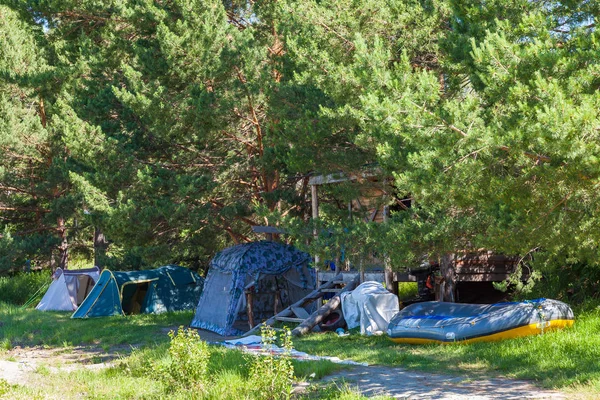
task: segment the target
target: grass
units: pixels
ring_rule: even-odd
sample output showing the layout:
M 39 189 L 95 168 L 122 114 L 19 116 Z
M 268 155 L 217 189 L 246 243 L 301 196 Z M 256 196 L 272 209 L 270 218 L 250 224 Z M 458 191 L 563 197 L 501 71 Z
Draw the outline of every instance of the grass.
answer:
M 9 349 L 16 346 L 27 347 L 37 346 L 51 350 L 58 358 L 51 358 L 36 366 L 28 375 L 24 384 L 12 385 L 0 380 L 0 398 L 54 398 L 69 399 L 73 398 L 100 399 L 110 398 L 131 399 L 165 399 L 165 388 L 163 382 L 151 373 L 153 364 L 160 364 L 168 361 L 169 338 L 167 334 L 169 330 L 189 323 L 193 312 L 186 312 L 86 319 L 70 319 L 70 313 L 52 312 L 41 312 L 31 309 L 22 309 L 16 306 L 0 303 L 0 335 L 5 353 L 0 352 L 0 356 L 6 361 L 16 361 Z M 249 355 L 219 346 L 210 346 L 209 376 L 210 380 L 202 399 L 253 399 L 249 378 Z M 94 360 L 86 367 L 65 363 L 61 355 L 70 355 L 84 350 L 73 346 L 87 346 L 111 350 L 124 346 L 129 346 L 122 357 L 116 361 L 113 367 L 101 369 L 93 369 Z M 327 361 L 303 362 L 292 360 L 296 380 L 317 380 L 344 367 Z M 346 388 L 327 388 L 328 398 L 361 399 L 360 395 Z M 188 398 L 179 393 L 169 393 L 168 398 Z M 321 389 L 312 388 L 306 396 L 311 397 Z M 66 368 L 69 372 L 62 372 Z
M 65 312 L 42 312 L 32 309 L 24 309 L 4 303 L 0 303 L 0 348 L 7 349 L 16 346 L 31 346 L 42 345 L 56 347 L 68 347 L 76 345 L 96 345 L 105 349 L 119 345 L 135 345 L 168 341 L 167 330 L 180 325 L 187 325 L 192 318 L 193 311 L 160 314 L 148 314 L 85 319 L 71 319 L 71 313 Z
M 299 350 L 318 355 L 327 355 L 374 364 L 412 368 L 430 372 L 442 372 L 466 374 L 477 376 L 494 376 L 498 374 L 513 378 L 533 380 L 545 387 L 563 389 L 581 387 L 600 395 L 600 310 L 597 309 L 580 315 L 573 328 L 551 332 L 541 335 L 489 343 L 437 345 L 423 345 L 419 346 L 395 344 L 385 337 L 364 337 L 356 334 L 345 337 L 339 337 L 335 334 L 311 335 L 294 340 L 294 347 Z
M 25 304 L 32 296 L 35 298 L 31 301 L 35 304 L 37 299 L 39 301 L 45 292 L 44 288 L 47 288 L 51 282 L 50 272 L 46 271 L 37 271 L 28 273 L 20 273 L 13 276 L 0 276 L 0 302 L 2 302 L 19 305 Z

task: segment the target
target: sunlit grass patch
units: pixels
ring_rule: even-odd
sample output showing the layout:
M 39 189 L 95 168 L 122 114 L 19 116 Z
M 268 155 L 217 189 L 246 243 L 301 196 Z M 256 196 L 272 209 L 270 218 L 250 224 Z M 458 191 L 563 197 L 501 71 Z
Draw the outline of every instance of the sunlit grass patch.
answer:
M 182 325 L 187 325 L 192 318 L 193 311 L 158 314 L 147 314 L 127 316 L 119 316 L 83 319 L 70 319 L 72 313 L 66 312 L 42 312 L 32 309 L 25 309 L 3 303 L 0 307 L 0 335 L 2 342 L 0 348 L 11 348 L 15 346 L 31 346 L 38 345 L 52 347 L 70 347 L 75 345 L 88 344 L 98 345 L 107 350 L 112 346 L 168 341 L 166 328 Z
M 365 337 L 358 335 L 339 337 L 334 334 L 312 334 L 295 340 L 295 346 L 298 350 L 313 354 L 335 356 L 346 359 L 374 364 L 413 368 L 430 372 L 464 373 L 494 376 L 499 374 L 507 377 L 534 380 L 547 387 L 558 388 L 567 388 L 573 385 L 589 385 L 599 393 L 600 369 L 600 310 L 580 314 L 573 328 L 550 332 L 540 335 L 488 343 L 436 345 L 407 345 L 395 344 L 385 337 Z

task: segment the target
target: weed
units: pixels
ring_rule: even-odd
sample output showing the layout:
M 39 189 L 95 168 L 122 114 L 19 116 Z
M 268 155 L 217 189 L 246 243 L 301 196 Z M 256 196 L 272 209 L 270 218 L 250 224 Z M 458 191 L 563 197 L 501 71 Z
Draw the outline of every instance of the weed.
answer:
M 0 349 L 6 351 L 7 351 L 11 350 L 13 346 L 12 345 L 11 340 L 7 338 L 3 338 L 5 339 L 0 340 Z
M 169 331 L 169 336 L 171 340 L 169 350 L 170 361 L 166 364 L 155 364 L 154 370 L 157 376 L 164 384 L 167 392 L 172 393 L 180 391 L 189 391 L 196 394 L 204 392 L 207 378 L 208 365 L 210 354 L 207 343 L 201 340 L 197 332 L 192 329 L 186 329 L 179 327 L 178 332 Z
M 47 376 L 50 375 L 50 370 L 47 365 L 42 364 L 40 365 L 38 365 L 35 371 L 37 373 L 43 376 Z
M 8 393 L 11 389 L 11 385 L 4 379 L 0 379 L 0 397 L 2 397 Z
M 16 305 L 24 305 L 37 291 L 36 299 L 41 299 L 44 293 L 43 289 L 38 292 L 41 287 L 47 286 L 50 282 L 50 272 L 46 271 L 35 271 L 37 272 L 21 273 L 8 277 L 0 277 L 0 302 L 4 302 Z M 33 305 L 37 304 L 34 298 Z
M 273 400 L 280 399 L 290 399 L 294 375 L 294 370 L 289 353 L 292 347 L 291 336 L 289 329 L 285 328 L 280 336 L 283 348 L 286 349 L 286 353 L 278 357 L 269 354 L 265 356 L 253 357 L 250 360 L 251 364 L 250 369 L 250 380 L 253 385 L 253 391 L 256 398 Z M 264 326 L 261 330 L 261 335 L 264 343 L 268 346 L 274 344 L 276 337 L 274 329 L 269 326 Z

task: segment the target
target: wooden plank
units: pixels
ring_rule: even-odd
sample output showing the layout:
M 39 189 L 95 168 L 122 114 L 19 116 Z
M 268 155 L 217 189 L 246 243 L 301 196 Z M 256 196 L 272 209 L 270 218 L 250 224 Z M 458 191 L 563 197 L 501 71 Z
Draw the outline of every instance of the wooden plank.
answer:
M 365 281 L 376 281 L 382 283 L 384 282 L 384 271 L 365 271 Z M 358 271 L 342 271 L 340 275 L 344 283 L 348 283 L 352 281 L 356 275 L 361 273 Z M 324 271 L 319 273 L 319 280 L 324 281 L 329 281 L 335 277 L 335 273 L 331 271 Z
M 502 265 L 502 266 L 491 265 L 489 266 L 456 266 L 456 273 L 461 274 L 477 274 L 504 273 L 504 274 L 513 272 L 514 268 L 511 266 L 506 266 Z
M 394 272 L 393 275 L 393 280 L 396 282 L 417 282 L 417 280 L 416 276 L 412 275 L 407 272 Z
M 269 234 L 284 234 L 287 232 L 283 230 L 273 226 L 252 226 L 252 231 L 256 233 Z
M 283 317 L 279 316 L 281 317 L 275 317 L 275 320 L 283 322 L 293 322 L 300 323 L 304 321 L 304 319 L 302 318 L 287 317 Z
M 300 307 L 291 307 L 292 310 L 294 314 L 298 317 L 303 319 L 303 320 L 308 318 L 310 316 L 306 310 L 304 308 Z
M 456 276 L 456 281 L 463 282 L 497 282 L 505 280 L 511 275 L 509 274 L 460 274 Z
M 322 292 L 325 293 L 338 293 L 342 291 L 342 289 L 337 289 L 333 288 L 335 289 L 323 289 Z
M 417 278 L 407 272 L 400 272 L 394 271 L 392 275 L 393 280 L 397 282 L 417 282 Z M 384 271 L 380 271 L 370 272 L 366 271 L 365 274 L 365 280 L 370 281 L 376 281 L 381 283 L 385 282 L 385 275 Z M 341 274 L 343 282 L 347 283 L 353 280 L 355 275 L 360 273 L 357 271 L 342 271 Z M 335 275 L 335 273 L 330 271 L 320 271 L 318 274 L 318 279 L 321 281 L 330 281 Z

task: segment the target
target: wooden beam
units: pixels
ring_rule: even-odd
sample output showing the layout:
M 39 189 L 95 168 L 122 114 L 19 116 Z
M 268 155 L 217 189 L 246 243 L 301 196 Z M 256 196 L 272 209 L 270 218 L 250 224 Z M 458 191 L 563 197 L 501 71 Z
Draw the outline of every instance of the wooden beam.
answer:
M 273 226 L 252 226 L 252 230 L 254 233 L 271 234 L 284 234 L 287 232 L 283 230 Z
M 342 291 L 331 299 L 297 327 L 292 331 L 292 335 L 297 336 L 301 336 L 309 332 L 333 311 L 341 305 L 341 294 L 347 292 L 354 290 L 359 283 L 360 275 L 357 275 L 351 282 L 346 285 Z
M 318 219 L 319 215 L 318 189 L 316 185 L 311 185 L 311 199 L 312 215 L 312 219 L 314 220 Z M 314 260 L 315 266 L 318 266 L 320 260 L 318 255 L 315 255 Z M 313 235 L 316 239 L 318 236 L 318 232 L 316 228 L 315 228 L 313 232 Z

